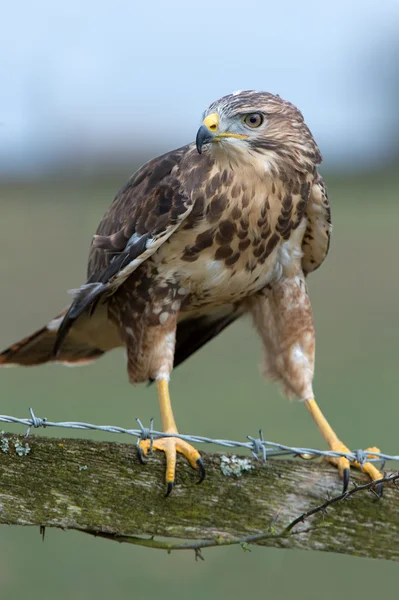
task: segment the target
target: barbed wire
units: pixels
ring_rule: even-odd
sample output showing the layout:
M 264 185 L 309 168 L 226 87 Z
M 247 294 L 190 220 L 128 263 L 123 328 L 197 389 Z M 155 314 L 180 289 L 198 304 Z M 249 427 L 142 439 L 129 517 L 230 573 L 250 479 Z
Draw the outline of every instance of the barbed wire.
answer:
M 261 456 L 265 462 L 268 457 L 291 455 L 302 457 L 345 457 L 351 462 L 356 461 L 362 465 L 367 461 L 371 462 L 384 461 L 399 461 L 399 455 L 391 455 L 383 453 L 360 449 L 347 453 L 343 452 L 302 447 L 294 447 L 270 441 L 264 439 L 262 430 L 259 430 L 259 437 L 247 436 L 248 442 L 213 438 L 195 435 L 187 435 L 176 433 L 165 433 L 153 429 L 153 419 L 150 420 L 150 425 L 147 429 L 138 417 L 136 420 L 140 429 L 127 429 L 122 427 L 105 425 L 97 425 L 89 423 L 68 421 L 58 422 L 50 421 L 46 418 L 37 417 L 32 408 L 29 408 L 30 418 L 23 419 L 6 415 L 0 415 L 0 422 L 18 424 L 28 427 L 24 437 L 29 437 L 31 428 L 44 428 L 53 427 L 78 430 L 93 430 L 116 434 L 122 434 L 136 437 L 138 443 L 142 440 L 150 439 L 152 441 L 161 437 L 176 437 L 188 442 L 213 444 L 229 448 L 239 448 L 248 449 L 256 460 Z

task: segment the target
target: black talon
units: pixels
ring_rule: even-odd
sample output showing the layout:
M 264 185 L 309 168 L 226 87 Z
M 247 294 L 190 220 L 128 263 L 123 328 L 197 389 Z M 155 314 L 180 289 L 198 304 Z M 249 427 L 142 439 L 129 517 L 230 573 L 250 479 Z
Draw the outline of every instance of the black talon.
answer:
M 349 468 L 345 468 L 343 472 L 343 492 L 344 494 L 347 490 L 349 485 L 350 477 L 350 470 Z
M 144 457 L 144 453 L 141 447 L 139 446 L 137 446 L 137 451 L 139 462 L 144 465 L 146 462 Z
M 201 457 L 199 457 L 196 462 L 200 475 L 200 477 L 196 484 L 198 484 L 202 483 L 205 478 L 206 474 L 204 463 Z
M 168 497 L 172 491 L 174 486 L 174 481 L 172 481 L 167 483 L 167 491 L 165 495 L 165 497 Z
M 377 485 L 376 492 L 379 498 L 381 498 L 383 495 L 383 484 L 381 483 Z

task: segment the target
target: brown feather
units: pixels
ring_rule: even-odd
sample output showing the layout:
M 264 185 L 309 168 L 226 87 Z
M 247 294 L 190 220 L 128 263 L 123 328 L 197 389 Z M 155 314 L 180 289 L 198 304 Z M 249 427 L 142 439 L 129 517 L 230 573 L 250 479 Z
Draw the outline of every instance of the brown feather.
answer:
M 97 348 L 92 347 L 86 343 L 75 339 L 69 340 L 67 339 L 62 348 L 62 352 L 55 358 L 54 353 L 54 345 L 56 336 L 56 332 L 44 327 L 29 336 L 14 344 L 0 354 L 0 366 L 10 366 L 14 365 L 31 366 L 35 366 L 49 362 L 56 362 L 73 365 L 86 364 L 101 356 L 104 352 Z
M 179 168 L 182 157 L 186 156 L 189 150 L 187 146 L 150 161 L 139 170 L 120 191 L 100 224 L 94 237 L 89 257 L 88 272 L 88 281 L 78 291 L 58 331 L 53 353 L 58 354 L 70 329 L 78 318 L 92 306 L 100 301 L 102 297 L 114 293 L 140 264 L 149 258 L 169 237 L 193 209 L 193 199 L 184 186 Z M 109 249 L 116 245 L 118 253 L 105 252 L 104 248 Z
M 217 111 L 221 120 L 241 122 L 244 112 L 262 111 L 265 126 L 239 140 L 220 139 L 220 143 L 210 144 L 200 156 L 192 144 L 154 159 L 142 167 L 120 191 L 99 225 L 90 250 L 87 282 L 79 289 L 58 330 L 46 328 L 2 355 L 4 362 L 21 361 L 25 351 L 30 364 L 69 357 L 77 361 L 121 345 L 127 348 L 129 378 L 133 383 L 157 377 L 168 377 L 173 365 L 179 364 L 238 317 L 244 309 L 257 311 L 259 328 L 266 344 L 275 355 L 271 362 L 276 367 L 268 372 L 286 382 L 286 388 L 297 394 L 309 393 L 311 368 L 300 385 L 287 383 L 277 361 L 288 339 L 292 373 L 302 353 L 312 365 L 313 331 L 307 324 L 302 339 L 296 324 L 301 319 L 309 320 L 311 312 L 302 278 L 322 263 L 327 253 L 331 228 L 329 206 L 323 182 L 316 169 L 321 160 L 320 152 L 298 109 L 278 96 L 261 92 L 248 91 L 227 96 L 210 106 L 207 113 Z M 47 351 L 55 335 L 57 357 Z M 265 331 L 268 321 L 273 332 L 272 342 Z M 250 302 L 256 299 L 258 310 Z M 294 344 L 298 332 L 299 347 Z
M 302 244 L 303 253 L 302 266 L 305 275 L 317 269 L 322 263 L 328 254 L 332 229 L 331 220 L 331 211 L 324 179 L 318 174 L 311 189 L 310 196 L 306 209 L 307 225 Z
M 210 315 L 204 315 L 183 320 L 177 324 L 175 353 L 174 358 L 174 367 L 178 366 L 204 345 L 210 341 L 236 320 L 243 313 L 232 306 L 230 311 L 220 316 Z

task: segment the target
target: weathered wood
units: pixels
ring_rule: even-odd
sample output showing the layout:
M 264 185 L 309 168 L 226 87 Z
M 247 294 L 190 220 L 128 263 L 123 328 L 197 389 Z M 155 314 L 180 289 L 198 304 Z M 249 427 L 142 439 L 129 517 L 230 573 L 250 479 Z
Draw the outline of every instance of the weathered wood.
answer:
M 240 476 L 229 474 L 232 466 L 229 458 L 221 460 L 222 454 L 204 454 L 207 477 L 201 486 L 195 485 L 197 476 L 183 458 L 179 458 L 176 487 L 168 498 L 164 497 L 164 457 L 161 452 L 149 457 L 146 466 L 139 463 L 134 445 L 81 440 L 29 437 L 29 454 L 19 455 L 25 444 L 24 437 L 6 434 L 0 441 L 0 524 L 56 527 L 119 535 L 173 537 L 187 540 L 239 538 L 284 527 L 302 513 L 323 503 L 327 494 L 338 495 L 342 489 L 336 470 L 324 462 L 293 460 L 269 460 L 266 464 L 247 458 Z M 385 486 L 383 499 L 378 500 L 368 492 L 360 492 L 348 500 L 332 506 L 323 520 L 319 513 L 297 527 L 295 535 L 262 540 L 262 544 L 278 547 L 310 549 L 395 560 L 399 560 L 399 495 L 393 486 Z M 353 472 L 354 480 L 366 481 L 363 475 Z

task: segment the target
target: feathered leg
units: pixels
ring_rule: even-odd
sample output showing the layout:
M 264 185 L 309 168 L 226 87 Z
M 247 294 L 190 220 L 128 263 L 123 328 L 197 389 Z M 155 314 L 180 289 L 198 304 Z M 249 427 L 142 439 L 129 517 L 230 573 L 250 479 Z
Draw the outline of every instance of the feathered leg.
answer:
M 282 278 L 271 290 L 265 290 L 252 299 L 249 306 L 256 326 L 263 341 L 265 352 L 265 375 L 272 379 L 281 381 L 288 395 L 297 397 L 304 402 L 330 449 L 334 451 L 348 453 L 348 448 L 342 443 L 329 424 L 314 399 L 312 384 L 314 371 L 315 337 L 311 307 L 303 274 L 298 272 L 295 276 Z M 344 457 L 329 459 L 338 469 L 346 491 L 349 481 L 349 460 Z M 381 473 L 369 461 L 361 465 L 356 461 L 351 464 L 366 473 L 374 480 L 382 477 Z M 368 448 L 372 452 L 378 452 L 377 448 Z
M 170 315 L 167 321 L 162 325 L 147 326 L 142 328 L 139 322 L 135 323 L 135 328 L 126 328 L 126 340 L 128 363 L 128 372 L 130 380 L 134 383 L 142 378 L 141 374 L 145 373 L 156 380 L 163 433 L 174 434 L 178 432 L 173 413 L 169 391 L 169 376 L 173 366 L 175 343 L 176 319 L 174 315 Z M 139 444 L 139 454 L 141 461 L 152 450 L 162 450 L 166 456 L 166 466 L 165 479 L 167 486 L 167 496 L 172 491 L 175 480 L 176 462 L 177 452 L 183 454 L 188 460 L 193 468 L 198 469 L 200 474 L 200 482 L 205 478 L 205 471 L 202 459 L 199 452 L 192 446 L 186 442 L 176 437 L 171 436 L 155 439 L 151 444 L 151 440 L 142 440 Z

